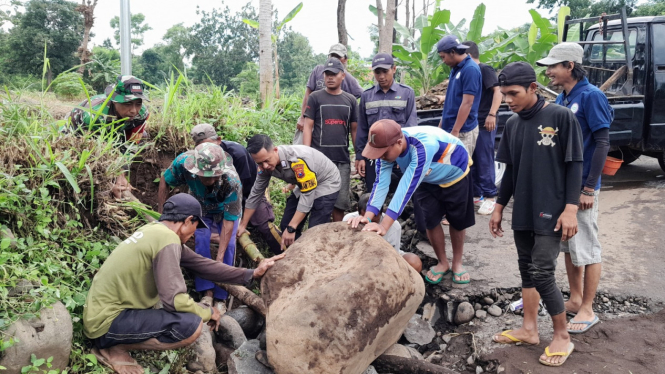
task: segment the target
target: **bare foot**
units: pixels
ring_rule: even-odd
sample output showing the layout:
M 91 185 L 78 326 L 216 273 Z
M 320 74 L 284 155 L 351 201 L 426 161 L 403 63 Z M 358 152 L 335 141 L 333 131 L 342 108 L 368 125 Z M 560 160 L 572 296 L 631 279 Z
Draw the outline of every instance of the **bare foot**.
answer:
M 580 310 L 574 318 L 574 321 L 584 321 L 593 322 L 596 317 L 595 313 L 584 310 Z M 567 325 L 567 329 L 574 331 L 579 331 L 583 330 L 589 326 L 587 324 L 577 323 L 570 323 L 570 321 Z
M 581 303 L 569 300 L 564 302 L 564 304 L 566 312 L 577 313 L 578 313 L 579 309 L 580 309 Z
M 562 352 L 568 352 L 569 348 L 570 338 L 566 333 L 567 337 L 566 338 L 562 337 L 558 337 L 555 335 L 552 341 L 549 345 L 549 353 Z M 541 360 L 548 362 L 552 364 L 558 364 L 564 361 L 568 357 L 562 356 L 554 356 L 548 357 L 544 352 L 540 357 Z
M 536 345 L 540 343 L 538 332 L 537 330 L 527 330 L 523 328 L 518 328 L 520 329 L 512 330 L 508 333 L 515 338 L 525 343 Z M 505 336 L 502 336 L 501 333 L 494 335 L 493 340 L 496 342 L 507 344 L 511 344 L 516 343 L 512 341 L 512 340 Z
M 116 373 L 121 374 L 144 374 L 144 369 L 129 355 L 128 351 L 115 347 L 99 350 L 99 353 L 103 356 L 107 363 L 111 365 Z
M 450 270 L 449 264 L 442 264 L 440 263 L 435 266 L 431 268 L 430 269 L 427 273 L 427 277 L 432 281 L 434 282 L 438 282 L 444 275 L 444 274 L 433 275 L 432 271 L 439 273 L 444 273 Z

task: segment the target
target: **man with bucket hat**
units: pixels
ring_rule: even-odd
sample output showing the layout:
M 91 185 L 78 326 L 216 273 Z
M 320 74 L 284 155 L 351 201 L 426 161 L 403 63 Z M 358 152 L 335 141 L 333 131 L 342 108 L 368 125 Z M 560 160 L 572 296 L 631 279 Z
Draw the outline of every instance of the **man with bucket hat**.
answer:
M 583 173 L 579 207 L 577 214 L 579 232 L 575 236 L 562 244 L 562 250 L 565 254 L 566 270 L 570 287 L 570 298 L 565 304 L 566 312 L 577 315 L 568 323 L 568 332 L 577 334 L 585 332 L 600 321 L 593 311 L 593 304 L 601 273 L 601 247 L 598 237 L 598 204 L 600 188 L 600 178 L 609 148 L 609 131 L 613 118 L 613 109 L 604 93 L 590 83 L 586 77 L 586 71 L 582 66 L 584 50 L 578 43 L 562 43 L 553 47 L 546 58 L 536 61 L 539 66 L 547 66 L 546 73 L 555 85 L 563 87 L 563 91 L 556 99 L 556 104 L 568 107 L 575 115 L 581 127 L 584 147 Z
M 194 344 L 207 324 L 213 330 L 217 329 L 221 316 L 220 310 L 195 302 L 188 294 L 181 267 L 200 275 L 211 281 L 246 285 L 254 279 L 260 278 L 278 260 L 283 258 L 284 254 L 262 261 L 256 269 L 235 268 L 200 256 L 184 245 L 197 229 L 207 228 L 199 201 L 187 194 L 181 193 L 173 196 L 164 204 L 159 221 L 144 225 L 115 248 L 96 274 L 87 295 L 83 313 L 83 332 L 92 342 L 92 351 L 99 363 L 110 368 L 115 372 L 137 374 L 145 371 L 128 353 L 133 350 L 168 350 L 180 348 Z M 160 302 L 163 307 L 158 309 L 152 307 Z
M 129 142 L 138 143 L 144 138 L 148 136 L 146 131 L 147 121 L 150 115 L 144 101 L 149 101 L 144 91 L 144 83 L 139 79 L 130 75 L 120 75 L 114 83 L 106 87 L 105 92 L 82 102 L 67 115 L 64 130 L 70 130 L 80 134 L 86 131 L 94 132 L 106 127 L 107 131 L 117 131 L 117 142 L 125 144 Z M 116 180 L 111 192 L 115 198 L 120 199 L 124 191 L 131 189 L 125 175 L 129 170 L 129 161 L 123 166 L 124 171 Z
M 163 174 L 160 180 L 158 198 L 160 206 L 166 199 L 168 195 L 168 186 L 175 187 L 185 185 L 189 186 L 189 193 L 197 199 L 203 208 L 203 220 L 209 228 L 196 229 L 195 238 L 195 252 L 205 257 L 212 258 L 210 248 L 212 230 L 220 236 L 219 245 L 216 260 L 232 266 L 235 253 L 236 242 L 235 238 L 239 220 L 242 212 L 242 186 L 237 173 L 233 166 L 232 158 L 218 145 L 213 143 L 202 143 L 192 151 L 188 151 L 178 156 Z M 204 301 L 212 305 L 213 299 L 220 300 L 226 300 L 228 293 L 211 282 L 200 277 L 195 277 L 195 287 L 197 292 L 204 292 Z M 222 309 L 223 303 L 214 303 Z

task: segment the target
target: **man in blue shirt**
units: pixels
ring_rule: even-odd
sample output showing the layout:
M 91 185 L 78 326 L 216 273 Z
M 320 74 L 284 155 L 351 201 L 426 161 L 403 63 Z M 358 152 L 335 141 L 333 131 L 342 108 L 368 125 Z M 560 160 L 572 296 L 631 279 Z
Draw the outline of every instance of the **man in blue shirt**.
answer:
M 482 75 L 479 67 L 466 52 L 469 47 L 463 44 L 455 37 L 451 35 L 446 35 L 437 44 L 437 50 L 443 62 L 451 68 L 449 82 L 445 98 L 440 127 L 452 135 L 460 138 L 471 156 L 473 155 L 478 135 L 478 110 L 481 98 L 482 84 Z
M 376 232 L 383 236 L 402 212 L 408 201 L 414 196 L 424 215 L 428 238 L 440 262 L 430 269 L 426 276 L 426 281 L 433 284 L 439 284 L 444 276 L 452 272 L 454 283 L 465 284 L 470 282 L 470 276 L 463 268 L 462 261 L 465 230 L 475 224 L 472 184 L 468 175 L 470 168 L 470 158 L 462 142 L 457 138 L 438 128 L 423 126 L 424 127 L 402 128 L 394 120 L 379 120 L 370 127 L 369 141 L 363 151 L 363 156 L 376 160 L 379 172 L 372 190 L 365 215 L 349 221 L 353 228 L 362 223 L 367 224 L 363 230 Z M 404 173 L 383 219 L 377 224 L 370 221 L 378 216 L 388 193 L 392 168 L 396 163 Z M 445 235 L 440 222 L 445 215 L 450 223 L 450 233 L 453 250 L 452 266 L 446 257 L 445 248 Z
M 568 107 L 575 115 L 581 127 L 584 147 L 583 154 L 583 182 L 577 216 L 579 233 L 562 245 L 570 288 L 570 298 L 564 305 L 568 312 L 577 313 L 574 319 L 569 320 L 568 329 L 570 333 L 584 333 L 599 321 L 592 308 L 601 273 L 601 246 L 598 239 L 598 204 L 601 174 L 609 148 L 609 129 L 613 119 L 613 110 L 604 94 L 596 87 L 590 84 L 586 76 L 586 71 L 582 68 L 583 48 L 576 43 L 561 43 L 552 48 L 547 58 L 541 59 L 537 63 L 542 66 L 547 66 L 547 74 L 555 85 L 562 86 L 564 90 L 556 99 L 557 104 Z

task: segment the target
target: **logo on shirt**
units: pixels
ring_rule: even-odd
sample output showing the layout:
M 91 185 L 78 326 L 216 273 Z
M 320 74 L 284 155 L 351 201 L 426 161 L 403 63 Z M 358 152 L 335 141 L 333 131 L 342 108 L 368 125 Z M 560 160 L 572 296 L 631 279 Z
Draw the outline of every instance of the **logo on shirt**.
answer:
M 552 214 L 544 213 L 545 212 L 540 212 L 539 217 L 542 218 L 550 220 L 552 219 Z
M 538 128 L 542 137 L 541 141 L 537 141 L 537 145 L 541 145 L 554 147 L 556 143 L 553 141 L 553 137 L 557 134 L 558 130 L 558 126 L 555 130 L 551 127 L 547 127 L 543 128 L 544 127 L 540 126 Z
M 327 125 L 346 125 L 346 121 L 339 119 L 327 119 L 323 122 Z
M 571 111 L 575 114 L 579 110 L 579 106 L 578 103 L 574 103 L 571 107 Z
M 395 99 L 401 99 L 401 96 L 396 96 Z
M 461 72 L 458 72 L 455 79 L 459 79 L 461 75 Z

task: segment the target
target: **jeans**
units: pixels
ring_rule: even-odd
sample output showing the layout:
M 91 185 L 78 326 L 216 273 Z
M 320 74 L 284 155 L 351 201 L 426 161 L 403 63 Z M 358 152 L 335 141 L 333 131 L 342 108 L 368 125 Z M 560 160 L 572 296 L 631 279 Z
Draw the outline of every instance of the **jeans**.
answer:
M 535 288 L 538 292 L 546 307 L 548 312 L 552 317 L 565 311 L 563 296 L 556 284 L 555 271 L 560 248 L 561 236 L 553 236 L 539 235 L 531 231 L 514 231 L 514 238 L 518 254 L 518 262 L 520 273 L 522 280 L 522 288 Z
M 296 228 L 295 236 L 297 240 L 301 236 L 302 230 L 309 215 L 309 228 L 322 224 L 330 222 L 334 206 L 337 200 L 339 192 L 336 192 L 331 194 L 319 197 L 315 199 L 312 207 L 305 217 Z M 295 194 L 291 193 L 287 200 L 280 226 L 281 231 L 284 232 L 295 214 L 296 213 L 299 199 Z
M 211 230 L 215 230 L 216 233 L 221 234 L 223 220 L 216 222 L 212 216 L 208 215 L 201 218 L 211 229 L 197 229 L 195 232 L 195 252 L 207 258 L 212 258 L 210 248 Z M 226 300 L 228 293 L 224 290 L 217 286 L 211 281 L 199 277 L 195 277 L 195 288 L 197 292 L 203 292 L 212 289 L 215 299 Z M 234 259 L 236 247 L 236 235 L 238 226 L 240 219 L 234 222 L 233 230 L 231 234 L 231 238 L 225 252 L 223 259 L 223 263 L 234 267 Z
M 497 195 L 497 189 L 495 183 L 494 148 L 496 134 L 496 130 L 489 132 L 483 128 L 480 128 L 475 150 L 472 157 L 473 163 L 471 167 L 471 171 L 473 179 L 473 189 L 475 197 L 493 197 Z

